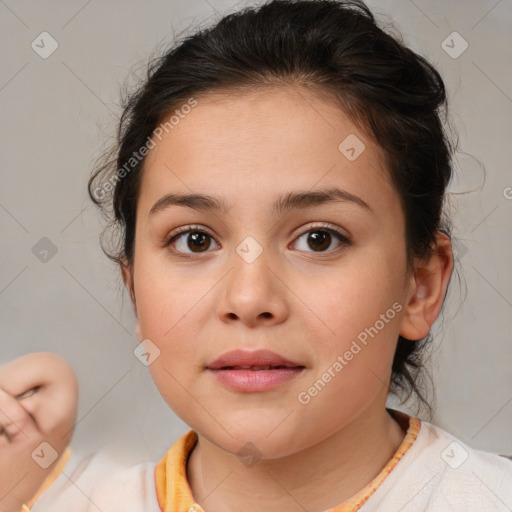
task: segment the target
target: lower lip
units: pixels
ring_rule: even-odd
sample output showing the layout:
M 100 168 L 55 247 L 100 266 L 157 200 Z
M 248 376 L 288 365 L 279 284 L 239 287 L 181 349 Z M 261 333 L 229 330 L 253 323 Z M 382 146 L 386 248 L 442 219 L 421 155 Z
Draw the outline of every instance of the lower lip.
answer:
M 241 392 L 260 392 L 270 390 L 285 382 L 289 381 L 301 374 L 304 369 L 303 367 L 295 367 L 293 368 L 285 368 L 270 370 L 261 370 L 207 369 L 224 385 L 233 390 Z

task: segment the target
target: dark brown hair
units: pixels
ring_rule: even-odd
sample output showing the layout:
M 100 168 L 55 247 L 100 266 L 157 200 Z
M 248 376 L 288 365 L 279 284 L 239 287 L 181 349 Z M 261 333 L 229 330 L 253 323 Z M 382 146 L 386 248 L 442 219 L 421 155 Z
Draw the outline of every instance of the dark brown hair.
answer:
M 150 62 L 144 82 L 124 101 L 115 148 L 95 168 L 88 187 L 90 198 L 109 217 L 110 223 L 102 234 L 102 250 L 116 263 L 133 263 L 136 208 L 144 159 L 139 152 L 165 118 L 203 92 L 249 90 L 257 87 L 289 84 L 329 93 L 337 99 L 344 111 L 382 147 L 386 155 L 390 178 L 400 196 L 405 217 L 408 268 L 413 269 L 415 258 L 429 257 L 435 248 L 437 231 L 442 231 L 450 236 L 451 227 L 443 214 L 444 195 L 452 175 L 451 159 L 454 148 L 443 127 L 447 113 L 446 93 L 443 81 L 436 69 L 422 57 L 404 45 L 399 36 L 389 34 L 379 27 L 372 13 L 362 1 L 307 0 L 297 1 L 276 0 L 227 15 L 215 24 L 174 42 L 172 47 Z M 422 352 L 431 337 L 420 340 L 399 338 L 392 368 L 391 392 L 407 392 L 406 400 L 414 392 L 429 409 L 418 382 L 422 372 Z M 117 235 L 113 250 L 105 249 L 105 233 Z

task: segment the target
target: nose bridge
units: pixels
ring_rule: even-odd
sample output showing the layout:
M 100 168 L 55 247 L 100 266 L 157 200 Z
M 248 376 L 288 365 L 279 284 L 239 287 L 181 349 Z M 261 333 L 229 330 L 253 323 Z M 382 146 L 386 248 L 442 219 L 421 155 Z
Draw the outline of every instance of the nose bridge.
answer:
M 282 287 L 276 275 L 276 270 L 270 257 L 271 249 L 260 244 L 255 237 L 248 235 L 236 246 L 231 258 L 231 271 L 226 282 L 223 299 L 221 302 L 219 314 L 225 318 L 231 318 L 235 316 L 247 323 L 254 323 L 259 318 L 265 318 L 282 319 L 285 309 L 285 299 L 282 294 Z
M 248 235 L 236 246 L 232 258 L 233 270 L 231 278 L 231 284 L 235 285 L 239 280 L 247 293 L 251 291 L 260 293 L 268 293 L 263 289 L 270 286 L 273 274 L 269 268 L 271 264 L 269 257 L 270 250 L 268 246 L 263 245 L 265 242 L 260 243 L 254 236 Z M 247 285 L 250 289 L 246 289 Z

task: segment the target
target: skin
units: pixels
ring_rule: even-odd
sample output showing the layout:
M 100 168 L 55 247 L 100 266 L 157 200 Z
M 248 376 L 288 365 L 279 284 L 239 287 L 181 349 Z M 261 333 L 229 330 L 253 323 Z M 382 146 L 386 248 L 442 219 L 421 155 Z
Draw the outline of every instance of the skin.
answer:
M 382 149 L 357 127 L 332 98 L 285 85 L 243 94 L 211 94 L 198 97 L 198 105 L 152 148 L 146 159 L 137 209 L 134 261 L 122 265 L 123 279 L 131 294 L 142 339 L 150 339 L 161 353 L 148 368 L 164 400 L 200 437 L 188 461 L 187 474 L 195 500 L 208 512 L 279 510 L 285 512 L 328 509 L 356 494 L 378 474 L 401 444 L 405 434 L 385 409 L 394 352 L 399 334 L 409 339 L 425 338 L 440 311 L 453 265 L 449 239 L 440 233 L 435 254 L 430 260 L 417 262 L 416 272 L 406 272 L 405 221 L 398 194 L 390 182 Z M 226 351 L 238 348 L 272 350 L 307 367 L 301 375 L 268 392 L 240 393 L 225 389 L 204 367 Z M 335 185 L 367 201 L 374 213 L 352 203 L 334 203 L 273 215 L 269 207 L 276 196 L 289 192 L 316 190 Z M 358 334 L 374 324 L 397 301 L 403 308 L 306 406 L 298 402 L 298 394 L 308 389 L 349 347 Z M 231 211 L 214 213 L 173 205 L 151 217 L 148 212 L 157 200 L 168 193 L 201 193 L 224 197 Z M 352 243 L 343 247 L 334 234 L 323 250 L 308 242 L 308 233 L 318 231 L 317 222 L 340 228 Z M 202 251 L 195 250 L 189 234 L 183 234 L 166 248 L 165 241 L 177 228 L 197 225 L 212 234 Z M 349 161 L 337 148 L 349 134 L 355 134 L 367 147 L 355 161 Z M 247 236 L 253 237 L 264 251 L 249 265 L 235 250 Z M 257 447 L 259 459 L 255 465 L 247 466 L 236 453 L 249 442 Z
M 0 512 L 18 512 L 23 504 L 28 502 L 34 495 L 54 468 L 65 449 L 70 443 L 76 418 L 78 395 L 78 384 L 73 370 L 65 360 L 55 354 L 46 352 L 38 352 L 22 356 L 0 367 L 0 424 L 7 430 L 7 434 L 0 435 Z M 59 455 L 49 467 L 43 468 L 32 459 L 32 454 L 42 442 L 47 442 Z

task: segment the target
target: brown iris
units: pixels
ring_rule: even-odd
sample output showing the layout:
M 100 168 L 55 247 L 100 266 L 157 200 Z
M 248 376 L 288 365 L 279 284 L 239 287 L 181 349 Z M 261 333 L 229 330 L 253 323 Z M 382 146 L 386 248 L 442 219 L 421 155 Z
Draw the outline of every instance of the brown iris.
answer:
M 323 250 L 328 248 L 331 242 L 331 235 L 326 231 L 319 230 L 315 231 L 311 231 L 307 239 L 308 243 L 312 249 L 316 249 Z M 311 245 L 310 242 L 313 242 L 314 245 Z

